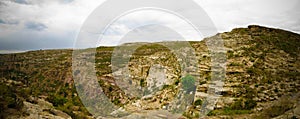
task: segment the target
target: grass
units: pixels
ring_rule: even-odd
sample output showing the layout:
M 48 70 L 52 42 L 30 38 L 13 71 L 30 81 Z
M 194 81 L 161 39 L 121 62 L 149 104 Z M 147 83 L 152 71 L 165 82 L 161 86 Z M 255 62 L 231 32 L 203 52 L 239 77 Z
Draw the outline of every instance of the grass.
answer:
M 232 62 L 228 65 L 231 66 L 242 66 L 244 65 L 239 63 L 233 62 Z
M 218 109 L 216 110 L 212 110 L 212 111 L 208 113 L 208 116 L 224 115 L 234 115 L 245 114 L 249 114 L 253 112 L 250 110 L 239 110 L 225 109 Z
M 255 100 L 249 99 L 242 99 L 244 98 L 240 99 L 236 101 L 232 104 L 231 105 L 226 107 L 222 109 L 212 110 L 212 111 L 208 113 L 208 116 L 225 115 L 231 115 L 248 114 L 253 113 L 252 109 L 257 105 Z
M 136 49 L 135 53 L 132 55 L 139 56 L 151 55 L 153 54 L 160 51 L 168 51 L 170 50 L 166 47 L 162 45 L 154 43 L 149 44 L 151 43 L 147 44 L 146 44 Z

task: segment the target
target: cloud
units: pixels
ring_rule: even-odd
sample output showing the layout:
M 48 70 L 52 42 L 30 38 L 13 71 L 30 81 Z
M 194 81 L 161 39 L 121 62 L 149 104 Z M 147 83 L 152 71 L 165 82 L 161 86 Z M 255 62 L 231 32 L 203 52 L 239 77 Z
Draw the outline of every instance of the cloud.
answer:
M 43 31 L 36 32 L 32 32 L 31 30 L 25 30 L 18 32 L 14 33 L 14 35 L 1 36 L 0 39 L 0 50 L 21 50 L 21 51 L 26 50 L 30 50 L 49 49 L 55 49 L 72 48 L 75 36 L 76 36 L 76 32 L 62 33 L 63 34 L 50 33 Z
M 69 48 L 73 48 L 73 43 L 79 30 L 81 25 L 89 14 L 103 1 L 95 0 L 89 0 L 88 2 L 84 0 L 24 0 L 25 4 L 21 4 L 22 2 L 18 1 L 19 3 L 13 0 L 0 0 L 0 30 L 1 28 L 0 37 L 0 50 L 31 50 L 46 49 Z
M 36 30 L 36 31 L 40 31 L 44 30 L 48 28 L 47 26 L 41 23 L 33 22 L 26 22 L 25 25 L 27 29 Z
M 114 45 L 121 44 L 127 42 L 150 42 L 157 41 L 178 40 L 201 40 L 205 37 L 195 31 L 193 27 L 183 19 L 173 14 L 168 13 L 164 11 L 158 10 L 140 10 L 125 15 L 110 25 L 104 34 L 102 41 L 97 45 Z M 170 29 L 171 29 L 181 35 L 182 37 L 179 38 L 176 33 L 173 37 L 169 35 L 171 33 Z M 132 40 L 128 39 L 127 35 L 131 35 Z M 123 36 L 127 38 L 126 41 L 122 41 Z M 152 32 L 152 36 L 148 34 Z
M 6 24 L 6 22 L 1 19 L 0 20 L 0 24 Z
M 99 5 L 105 0 L 31 0 L 0 0 L 0 50 L 15 50 L 20 50 L 52 48 L 72 48 L 73 44 L 82 24 L 98 5 Z M 290 0 L 287 2 L 284 0 L 242 0 L 244 1 L 236 0 L 195 0 L 207 13 L 216 26 L 219 32 L 225 32 L 237 27 L 245 27 L 251 24 L 256 24 L 271 27 L 279 28 L 292 31 L 300 34 L 300 9 L 298 6 L 300 5 L 300 1 L 296 0 Z M 200 39 L 201 37 L 195 38 L 194 30 L 187 24 L 173 15 L 155 11 L 141 11 L 125 16 L 113 24 L 104 35 L 106 35 L 104 45 L 112 45 L 117 44 L 124 34 L 128 33 L 142 24 L 158 24 L 166 26 L 172 29 L 177 29 L 180 35 L 190 36 L 190 39 Z M 139 30 L 152 31 L 155 27 L 144 27 L 132 32 L 138 32 Z M 91 33 L 89 37 L 99 37 L 100 33 Z M 160 32 L 152 32 L 156 34 L 163 33 L 161 29 Z M 191 10 L 190 10 L 190 14 L 197 14 Z M 210 28 L 203 27 L 203 29 L 208 29 Z M 97 24 L 95 23 L 95 28 Z
M 300 1 L 298 0 L 291 0 L 287 2 L 283 0 L 263 0 L 265 1 L 257 0 L 245 0 L 241 1 L 237 0 L 225 0 L 221 1 L 217 0 L 195 0 L 208 14 L 214 22 L 221 33 L 222 32 L 229 31 L 234 28 L 239 27 L 245 27 L 251 24 L 263 25 L 265 26 L 279 28 L 288 30 L 296 32 L 298 30 L 291 29 L 291 26 L 294 26 L 300 24 L 299 15 L 300 7 L 299 9 Z
M 30 4 L 26 1 L 28 0 L 14 0 L 14 2 L 21 4 Z
M 20 22 L 14 21 L 8 21 L 1 19 L 0 20 L 0 24 L 14 25 L 18 24 Z
M 63 3 L 67 4 L 73 2 L 75 0 L 62 0 L 62 4 Z

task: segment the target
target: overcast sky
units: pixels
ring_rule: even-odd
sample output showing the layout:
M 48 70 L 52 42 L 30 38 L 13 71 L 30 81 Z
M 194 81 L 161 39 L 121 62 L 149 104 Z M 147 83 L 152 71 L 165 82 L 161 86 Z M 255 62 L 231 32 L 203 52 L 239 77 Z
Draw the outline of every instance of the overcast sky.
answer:
M 92 11 L 105 0 L 0 0 L 0 52 L 22 51 L 27 50 L 48 49 L 73 48 L 74 43 L 81 26 Z M 216 0 L 195 0 L 207 13 L 216 26 L 219 32 L 229 31 L 234 28 L 241 27 L 246 27 L 251 24 L 254 24 L 283 29 L 295 32 L 300 33 L 300 0 Z M 169 25 L 182 30 L 183 33 L 192 36 L 193 32 L 186 23 L 183 22 L 175 16 L 157 11 L 141 11 L 129 14 L 115 22 L 107 32 L 105 41 L 103 41 L 102 45 L 116 45 L 121 34 L 127 33 L 133 23 L 140 22 L 152 22 L 155 24 Z M 191 37 L 192 40 L 199 40 L 205 36 L 199 37 Z

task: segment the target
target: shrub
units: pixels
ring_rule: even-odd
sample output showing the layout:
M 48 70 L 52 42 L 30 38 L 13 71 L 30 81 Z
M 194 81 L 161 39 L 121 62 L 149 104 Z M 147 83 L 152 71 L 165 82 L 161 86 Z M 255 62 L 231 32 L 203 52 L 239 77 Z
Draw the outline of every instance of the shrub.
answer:
M 230 66 L 244 66 L 242 64 L 234 62 L 233 62 L 228 65 Z
M 238 100 L 231 105 L 230 108 L 235 110 L 239 110 L 243 109 L 243 102 L 241 98 L 240 100 Z
M 190 91 L 195 91 L 196 86 L 195 85 L 195 81 L 194 77 L 190 75 L 186 75 L 186 76 L 182 78 L 182 84 L 183 88 L 186 92 L 187 93 L 192 92 Z
M 202 105 L 202 100 L 201 99 L 197 99 L 194 103 L 195 106 Z
M 245 99 L 240 99 L 238 100 L 230 106 L 230 109 L 237 110 L 250 110 L 254 108 L 257 104 L 256 101 L 252 100 L 253 99 L 249 99 L 243 100 Z
M 235 57 L 234 56 L 234 55 L 233 51 L 228 51 L 228 59 Z
M 175 83 L 175 85 L 178 85 L 180 82 L 180 80 L 176 80 Z
M 141 87 L 145 87 L 147 85 L 145 79 L 141 79 L 140 81 L 140 85 Z
M 68 100 L 64 97 L 59 95 L 51 95 L 50 97 L 49 95 L 48 101 L 52 103 L 54 105 L 52 106 L 58 107 L 56 106 L 64 105 L 67 101 Z
M 248 110 L 252 109 L 257 105 L 256 101 L 255 101 L 251 99 L 247 99 L 245 102 L 245 108 L 244 109 Z
M 19 97 L 16 93 L 16 89 L 15 88 L 11 86 L 7 86 L 7 85 L 2 83 L 1 81 L 0 84 L 0 91 L 1 89 L 0 94 L 0 118 L 5 118 L 7 116 L 5 112 L 8 108 L 12 108 L 14 109 L 21 110 L 23 106 L 23 99 Z
M 163 85 L 162 89 L 166 89 L 171 86 L 169 85 Z

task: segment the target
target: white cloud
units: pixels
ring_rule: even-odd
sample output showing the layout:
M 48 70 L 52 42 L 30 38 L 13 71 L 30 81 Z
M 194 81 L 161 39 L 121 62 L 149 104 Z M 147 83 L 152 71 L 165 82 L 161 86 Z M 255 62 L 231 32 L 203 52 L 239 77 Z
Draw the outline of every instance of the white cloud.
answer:
M 124 37 L 130 32 L 138 32 L 140 31 L 134 29 L 141 27 L 144 27 L 145 29 L 142 28 L 138 30 L 147 30 L 146 33 L 150 32 L 154 33 L 153 34 L 152 38 L 146 38 L 148 37 L 143 38 L 139 37 L 141 39 L 134 39 L 134 38 L 130 41 L 126 41 L 129 42 L 150 42 L 154 41 L 171 40 L 185 40 L 183 39 L 172 39 L 172 37 L 167 37 L 171 39 L 165 39 L 165 37 L 171 34 L 164 34 L 170 32 L 165 32 L 160 29 L 162 27 L 151 27 L 151 25 L 161 25 L 169 28 L 172 29 L 178 33 L 187 40 L 202 40 L 203 38 L 202 34 L 198 34 L 192 26 L 185 21 L 179 17 L 173 14 L 168 13 L 164 11 L 158 10 L 140 10 L 125 15 L 123 16 L 111 25 L 107 30 L 103 38 L 104 41 L 100 42 L 100 45 L 115 45 L 119 43 L 125 43 L 121 41 L 118 41 L 123 37 Z M 152 29 L 154 28 L 158 28 L 158 29 Z M 145 27 L 148 26 L 150 27 Z M 110 42 L 113 41 L 115 42 Z
M 218 28 L 220 32 L 228 31 L 231 29 L 238 27 L 246 27 L 247 25 L 254 24 L 280 28 L 294 31 L 298 31 L 290 28 L 293 26 L 299 24 L 300 20 L 299 21 L 300 15 L 299 17 L 300 9 L 296 6 L 300 5 L 300 1 L 296 0 L 284 1 L 286 0 L 242 0 L 244 1 L 236 0 L 222 0 L 224 1 L 216 0 L 195 0 L 208 14 L 214 22 Z

